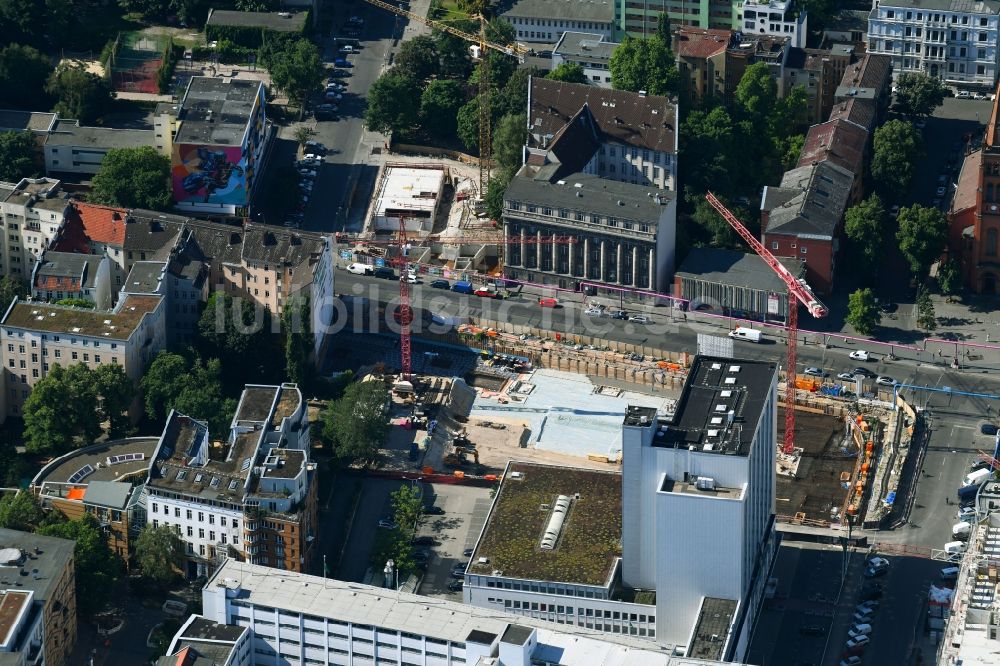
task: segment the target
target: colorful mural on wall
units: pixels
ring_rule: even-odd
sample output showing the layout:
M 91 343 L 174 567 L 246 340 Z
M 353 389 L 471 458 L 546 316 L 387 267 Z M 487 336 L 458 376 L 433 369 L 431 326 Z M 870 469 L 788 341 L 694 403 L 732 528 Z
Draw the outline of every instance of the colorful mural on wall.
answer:
M 224 147 L 189 144 L 175 144 L 172 164 L 172 186 L 175 203 L 206 203 L 236 205 L 246 205 L 248 197 L 248 166 L 241 147 L 235 146 Z

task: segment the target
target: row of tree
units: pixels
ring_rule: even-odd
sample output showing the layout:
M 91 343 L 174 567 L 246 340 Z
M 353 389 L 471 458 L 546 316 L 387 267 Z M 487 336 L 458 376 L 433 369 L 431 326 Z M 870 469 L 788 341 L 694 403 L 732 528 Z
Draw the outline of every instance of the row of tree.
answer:
M 371 555 L 371 565 L 374 571 L 382 570 L 386 563 L 391 560 L 401 582 L 416 569 L 416 562 L 413 553 L 412 541 L 423 515 L 423 503 L 421 491 L 416 485 L 403 485 L 391 494 L 392 515 L 395 528 L 379 530 Z

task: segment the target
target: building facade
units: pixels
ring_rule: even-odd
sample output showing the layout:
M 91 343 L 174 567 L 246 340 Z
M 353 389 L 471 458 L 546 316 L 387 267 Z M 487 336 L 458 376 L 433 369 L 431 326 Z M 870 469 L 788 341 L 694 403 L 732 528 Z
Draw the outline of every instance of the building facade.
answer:
M 179 106 L 172 146 L 172 190 L 176 208 L 187 213 L 211 214 L 228 217 L 248 217 L 249 207 L 258 182 L 271 131 L 265 110 L 266 104 L 264 84 L 257 80 L 194 76 L 190 79 Z
M 121 365 L 130 379 L 136 384 L 158 352 L 165 347 L 167 317 L 162 296 L 126 294 L 121 297 L 113 310 L 104 311 L 15 300 L 6 310 L 0 324 L 0 348 L 2 352 L 7 415 L 18 415 L 32 388 L 49 372 L 50 364 L 70 365 L 82 362 L 92 368 L 105 364 Z M 138 417 L 137 404 L 129 412 Z
M 74 543 L 68 540 L 0 528 L 0 607 L 4 612 L 0 614 L 0 663 L 30 666 L 69 666 L 71 653 L 75 646 L 77 631 Z M 33 575 L 18 575 L 26 567 L 34 570 Z
M 891 56 L 894 75 L 911 72 L 920 72 L 942 79 L 945 83 L 958 89 L 990 91 L 997 85 L 998 65 L 998 26 L 1000 22 L 1000 3 L 996 0 L 983 0 L 965 3 L 954 3 L 947 0 L 875 0 L 868 21 L 868 52 Z
M 688 642 L 709 598 L 727 601 L 731 616 L 722 652 L 727 660 L 742 661 L 776 551 L 774 524 L 775 453 L 777 442 L 777 367 L 773 363 L 698 356 L 694 362 L 673 415 L 665 418 L 648 408 L 631 407 L 623 425 L 623 490 L 622 581 L 630 587 L 656 591 L 657 641 L 688 646 L 689 657 L 698 646 Z
M 203 589 L 203 616 L 209 621 L 250 629 L 253 646 L 251 663 L 344 666 L 361 663 L 442 666 L 493 664 L 500 666 L 535 666 L 542 663 L 564 666 L 589 666 L 596 663 L 644 666 L 678 666 L 692 662 L 679 659 L 650 642 L 629 637 L 603 634 L 580 627 L 569 627 L 525 617 L 518 618 L 481 608 L 470 612 L 469 606 L 444 600 L 428 603 L 426 597 L 290 572 L 275 577 L 265 568 L 226 560 Z M 699 666 L 711 666 L 722 662 L 698 661 Z
M 674 267 L 676 224 L 676 200 L 666 192 L 649 198 L 647 188 L 603 179 L 585 174 L 575 174 L 552 180 L 530 173 L 532 167 L 526 166 L 512 181 L 505 194 L 503 222 L 507 240 L 505 276 L 512 279 L 553 285 L 565 289 L 593 288 L 598 290 L 623 286 L 644 290 L 665 291 Z
M 797 7 L 794 0 L 743 0 L 742 5 L 742 21 L 739 29 L 747 33 L 788 38 L 792 47 L 801 48 L 806 47 L 808 17 L 805 9 Z
M 121 148 L 134 148 L 144 146 L 154 147 L 154 134 L 153 130 L 107 128 L 81 126 L 78 120 L 59 119 L 45 137 L 44 156 L 46 173 L 85 175 L 96 174 L 109 150 Z
M 949 255 L 959 262 L 965 287 L 975 293 L 991 295 L 1000 292 L 1000 128 L 1000 103 L 995 101 L 981 148 L 966 155 L 961 168 L 955 193 L 947 215 L 949 223 Z
M 607 39 L 601 34 L 574 32 L 564 32 L 552 52 L 552 68 L 554 69 L 563 63 L 579 65 L 592 85 L 611 89 L 611 75 L 609 65 L 612 53 L 618 44 Z
M 48 178 L 23 179 L 16 184 L 0 183 L 0 207 L 4 232 L 0 241 L 0 273 L 26 282 L 30 280 L 34 266 L 52 239 L 58 235 L 65 221 L 69 200 L 60 190 L 60 181 Z
M 294 383 L 280 386 L 247 386 L 244 391 L 225 440 L 211 438 L 206 424 L 175 412 L 170 413 L 151 465 L 145 498 L 148 524 L 171 526 L 185 544 L 189 577 L 209 575 L 228 555 L 266 566 L 299 572 L 309 568 L 316 532 L 316 499 L 315 466 L 309 459 L 309 424 L 304 399 Z
M 710 99 L 724 100 L 726 95 L 725 78 L 727 50 L 734 37 L 733 33 L 727 30 L 688 27 L 684 26 L 674 31 L 673 48 L 675 52 L 681 90 L 684 97 L 694 103 Z
M 64 299 L 78 299 L 93 303 L 97 309 L 108 310 L 112 305 L 111 260 L 105 255 L 84 255 L 46 250 L 35 265 L 30 281 L 32 297 L 37 300 L 48 301 L 58 301 Z
M 555 45 L 566 31 L 583 32 L 600 35 L 606 39 L 611 39 L 614 31 L 614 13 L 613 0 L 592 0 L 585 2 L 576 3 L 570 8 L 557 0 L 515 0 L 511 5 L 503 10 L 499 16 L 515 28 L 517 42 Z
M 744 0 L 694 0 L 678 3 L 671 0 L 646 0 L 642 3 L 625 0 L 615 0 L 617 35 L 628 35 L 635 38 L 647 38 L 657 33 L 658 18 L 661 13 L 667 13 L 671 26 L 683 26 L 729 30 L 740 30 L 742 26 Z

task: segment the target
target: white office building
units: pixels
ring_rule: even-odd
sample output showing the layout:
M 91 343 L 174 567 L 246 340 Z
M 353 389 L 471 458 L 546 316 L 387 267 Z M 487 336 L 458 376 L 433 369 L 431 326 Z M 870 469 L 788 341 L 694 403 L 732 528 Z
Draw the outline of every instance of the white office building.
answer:
M 773 363 L 698 356 L 692 366 L 674 414 L 663 418 L 654 409 L 634 407 L 627 413 L 623 433 L 623 583 L 637 589 L 656 589 L 657 641 L 689 645 L 688 655 L 696 656 L 701 639 L 691 631 L 724 608 L 729 621 L 725 631 L 713 633 L 728 636 L 724 654 L 737 660 L 744 654 L 775 553 L 774 506 L 777 393 L 777 367 Z
M 504 8 L 499 16 L 514 27 L 517 41 L 522 43 L 537 44 L 556 44 L 564 32 L 575 31 L 598 34 L 610 39 L 614 31 L 615 9 L 613 0 L 576 0 L 570 4 L 563 0 L 515 0 Z
M 356 665 L 437 666 L 710 666 L 716 662 L 677 658 L 655 644 L 629 637 L 603 634 L 585 628 L 559 625 L 529 618 L 514 618 L 501 612 L 359 584 L 264 568 L 226 559 L 202 590 L 203 614 L 205 621 L 248 629 L 252 637 L 251 664 L 262 666 L 352 666 Z
M 661 416 L 654 408 L 630 407 L 623 425 L 623 474 L 510 462 L 465 574 L 464 601 L 479 607 L 653 641 L 671 651 L 694 658 L 731 661 L 743 659 L 774 557 L 774 475 L 776 436 L 777 369 L 774 363 L 697 357 L 674 414 Z
M 619 44 L 606 39 L 604 35 L 576 32 L 564 32 L 552 52 L 552 65 L 553 69 L 564 63 L 580 65 L 590 84 L 604 88 L 611 88 L 610 59 L 615 49 Z
M 892 59 L 894 77 L 906 72 L 922 72 L 941 79 L 947 84 L 960 89 L 991 91 L 996 86 L 998 70 L 998 26 L 1000 22 L 1000 0 L 971 0 L 964 2 L 949 0 L 874 0 L 868 23 L 868 53 L 890 55 Z
M 745 33 L 757 35 L 768 35 L 790 39 L 790 47 L 805 48 L 807 39 L 807 11 L 803 8 L 796 7 L 794 0 L 745 0 L 742 4 L 742 27 Z

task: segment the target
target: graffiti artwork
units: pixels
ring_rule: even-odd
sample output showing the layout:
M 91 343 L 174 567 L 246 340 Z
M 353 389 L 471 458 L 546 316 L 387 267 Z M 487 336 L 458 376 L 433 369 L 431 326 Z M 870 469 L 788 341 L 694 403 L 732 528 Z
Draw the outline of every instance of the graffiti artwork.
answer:
M 240 147 L 219 148 L 184 144 L 176 144 L 172 177 L 174 199 L 178 202 L 231 204 L 236 205 L 245 204 L 247 197 L 247 166 Z

